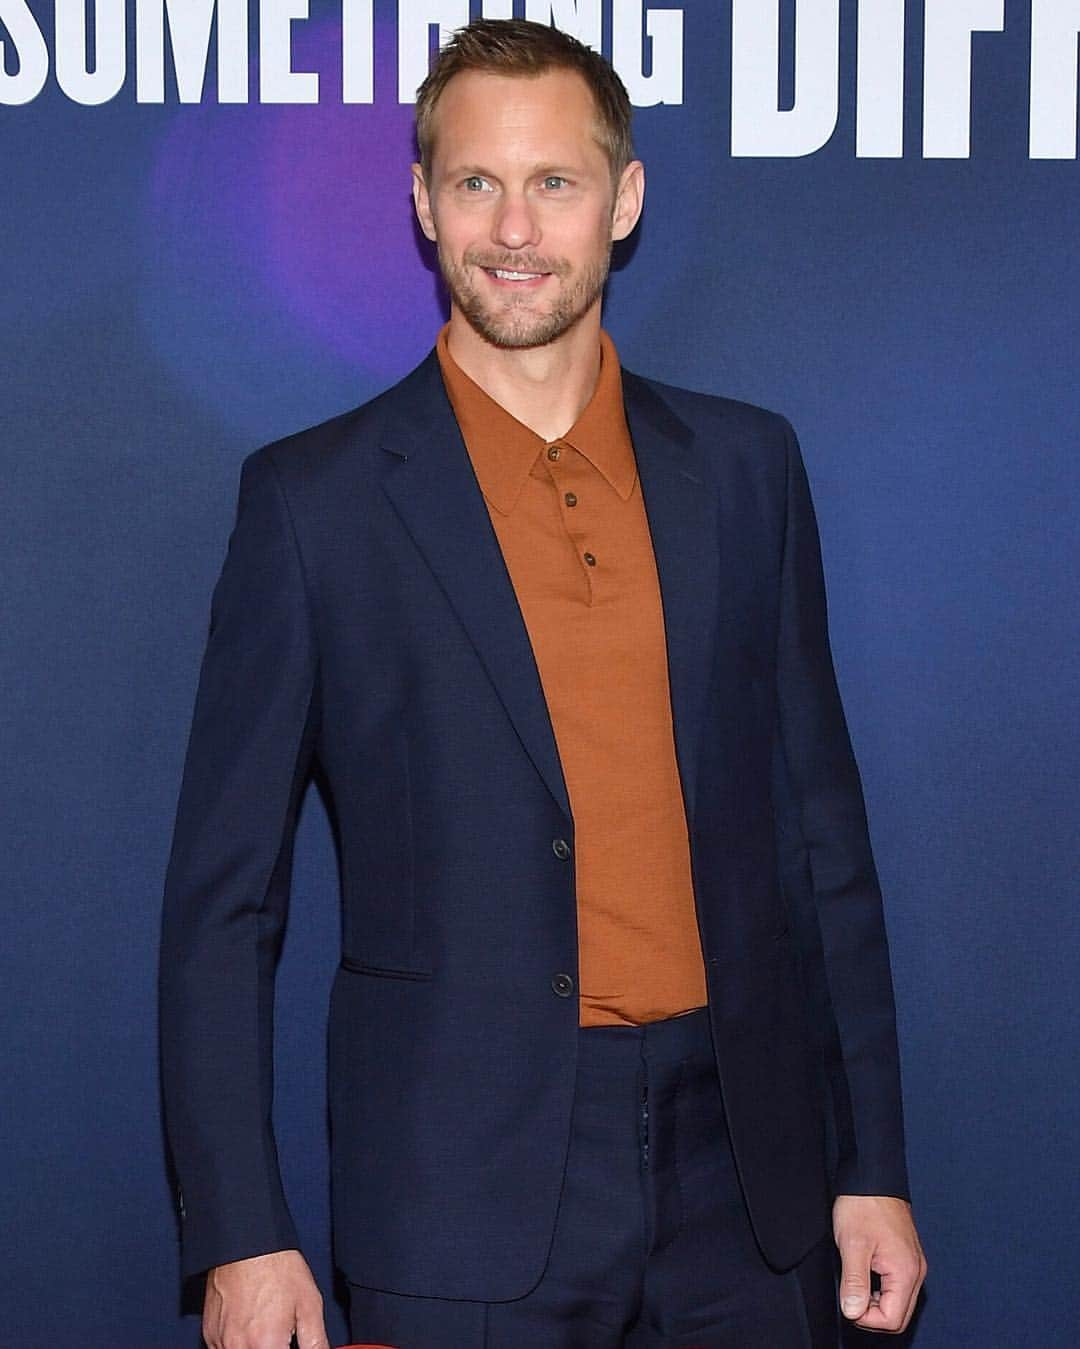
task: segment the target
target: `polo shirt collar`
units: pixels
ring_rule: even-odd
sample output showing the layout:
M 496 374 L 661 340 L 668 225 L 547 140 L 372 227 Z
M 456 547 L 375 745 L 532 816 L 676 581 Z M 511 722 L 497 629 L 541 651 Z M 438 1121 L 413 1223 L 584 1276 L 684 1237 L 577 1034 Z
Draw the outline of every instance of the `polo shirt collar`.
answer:
M 448 395 L 484 495 L 503 515 L 513 510 L 537 457 L 549 443 L 506 410 L 460 368 L 447 350 L 448 322 L 438 333 L 436 351 Z M 620 365 L 615 345 L 607 332 L 600 330 L 601 362 L 595 391 L 572 427 L 554 443 L 566 443 L 587 458 L 625 501 L 630 497 L 636 478 L 636 463 L 624 409 Z

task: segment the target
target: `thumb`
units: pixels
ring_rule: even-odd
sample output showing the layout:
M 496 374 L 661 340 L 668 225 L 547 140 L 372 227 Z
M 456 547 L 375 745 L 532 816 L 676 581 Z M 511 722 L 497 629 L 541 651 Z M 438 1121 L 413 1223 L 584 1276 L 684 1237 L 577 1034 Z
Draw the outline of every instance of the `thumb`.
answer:
M 839 1289 L 841 1310 L 846 1318 L 855 1320 L 865 1315 L 870 1305 L 871 1287 L 870 1279 L 871 1247 L 861 1244 L 846 1247 L 842 1252 L 842 1272 Z

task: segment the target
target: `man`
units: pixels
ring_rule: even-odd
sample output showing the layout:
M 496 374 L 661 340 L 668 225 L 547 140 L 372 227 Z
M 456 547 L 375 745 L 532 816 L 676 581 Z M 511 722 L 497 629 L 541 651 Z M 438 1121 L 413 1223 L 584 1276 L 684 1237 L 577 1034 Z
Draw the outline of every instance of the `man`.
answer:
M 325 1348 L 321 1303 L 285 1204 L 271 1126 L 273 964 L 285 922 L 294 824 L 313 758 L 320 760 L 333 798 L 342 852 L 343 952 L 331 997 L 329 1036 L 335 1255 L 349 1282 L 353 1338 L 411 1349 L 611 1349 L 624 1346 L 779 1348 L 836 1344 L 835 1240 L 843 1315 L 870 1331 L 907 1325 L 926 1268 L 907 1202 L 893 1005 L 883 919 L 859 785 L 830 658 L 817 531 L 798 444 L 783 418 L 751 406 L 656 384 L 622 370 L 599 316 L 612 243 L 631 234 L 643 206 L 644 170 L 631 153 L 628 98 L 609 64 L 574 40 L 541 25 L 511 20 L 474 22 L 443 50 L 418 95 L 414 203 L 422 230 L 436 245 L 452 308 L 434 351 L 402 383 L 353 413 L 252 454 L 243 463 L 237 521 L 214 600 L 166 887 L 161 974 L 162 1046 L 168 1127 L 181 1185 L 184 1272 L 208 1271 L 203 1334 L 214 1349 Z

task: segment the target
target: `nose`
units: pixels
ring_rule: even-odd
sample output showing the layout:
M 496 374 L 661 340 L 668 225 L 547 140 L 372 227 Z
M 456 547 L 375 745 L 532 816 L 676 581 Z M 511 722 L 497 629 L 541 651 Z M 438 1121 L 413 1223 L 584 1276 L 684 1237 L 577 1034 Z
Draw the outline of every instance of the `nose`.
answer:
M 524 192 L 514 192 L 507 189 L 492 220 L 492 241 L 508 249 L 518 249 L 539 244 L 540 230 L 536 216 Z

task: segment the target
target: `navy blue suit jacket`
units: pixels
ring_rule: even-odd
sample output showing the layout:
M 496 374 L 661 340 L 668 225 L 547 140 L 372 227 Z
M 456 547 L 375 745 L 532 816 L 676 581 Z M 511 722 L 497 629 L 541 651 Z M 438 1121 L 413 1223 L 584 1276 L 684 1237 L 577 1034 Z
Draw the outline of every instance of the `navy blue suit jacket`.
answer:
M 161 1045 L 167 1128 L 181 1187 L 183 1273 L 298 1244 L 282 1188 L 271 1123 L 273 970 L 287 914 L 294 823 L 316 757 L 333 797 L 342 859 L 343 947 L 329 1006 L 329 1081 L 335 1258 L 351 1281 L 407 1293 L 494 1301 L 523 1295 L 539 1278 L 552 1234 L 568 1140 L 578 1028 L 574 823 L 531 644 L 433 353 L 405 380 L 354 412 L 248 455 L 242 467 L 236 523 L 213 601 L 165 888 L 161 957 Z M 755 1233 L 769 1262 L 787 1268 L 825 1233 L 835 1192 L 906 1195 L 897 1047 L 885 929 L 860 786 L 831 662 L 817 528 L 797 440 L 784 418 L 751 405 L 667 387 L 624 371 L 624 396 L 663 595 L 674 727 L 717 1061 L 742 1186 Z

